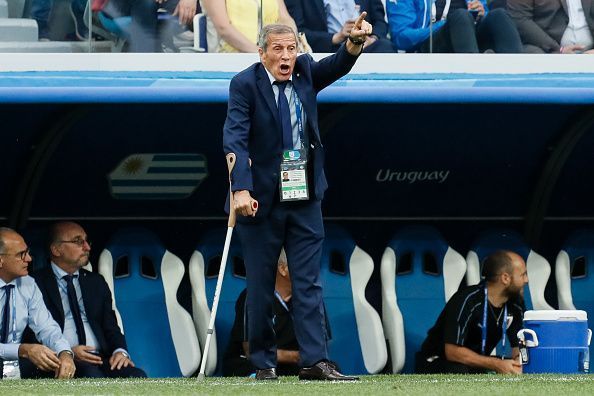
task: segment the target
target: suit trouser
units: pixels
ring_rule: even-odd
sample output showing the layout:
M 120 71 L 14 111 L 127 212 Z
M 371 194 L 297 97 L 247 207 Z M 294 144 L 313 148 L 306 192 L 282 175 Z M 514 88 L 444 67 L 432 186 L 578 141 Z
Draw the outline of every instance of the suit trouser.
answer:
M 322 297 L 322 288 L 319 277 L 322 248 L 324 233 L 320 201 L 303 201 L 297 202 L 274 203 L 268 217 L 248 223 L 238 223 L 236 227 L 241 241 L 246 268 L 247 290 L 248 335 L 250 358 L 255 367 L 260 369 L 276 367 L 276 345 L 273 327 L 273 304 L 276 272 L 280 250 L 284 246 L 286 252 L 292 286 L 293 320 L 295 333 L 300 349 L 300 366 L 307 367 L 328 358 L 326 326 Z
M 491 11 L 475 25 L 474 20 L 466 9 L 455 9 L 450 11 L 446 24 L 433 35 L 433 51 L 437 53 L 477 53 L 490 49 L 498 53 L 522 53 L 522 45 L 518 30 L 506 11 L 500 8 Z M 420 52 L 429 52 L 429 38 L 421 46 Z

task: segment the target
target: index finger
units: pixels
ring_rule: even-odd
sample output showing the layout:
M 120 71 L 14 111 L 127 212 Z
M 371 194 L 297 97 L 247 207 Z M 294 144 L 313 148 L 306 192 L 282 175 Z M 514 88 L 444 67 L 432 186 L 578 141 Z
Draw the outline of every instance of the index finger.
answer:
M 367 14 L 366 10 L 365 12 L 364 10 L 359 16 L 355 22 L 355 27 L 358 29 L 360 29 L 363 21 L 365 18 Z

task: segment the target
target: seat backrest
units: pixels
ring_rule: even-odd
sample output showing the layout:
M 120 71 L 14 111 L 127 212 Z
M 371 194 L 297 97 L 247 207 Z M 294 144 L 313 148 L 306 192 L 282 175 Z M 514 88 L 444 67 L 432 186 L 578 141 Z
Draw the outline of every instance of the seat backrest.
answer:
M 149 230 L 138 228 L 130 228 L 119 231 L 111 238 L 99 259 L 99 271 L 113 289 L 114 303 L 121 316 L 122 324 L 125 331 L 129 351 L 136 364 L 144 369 L 149 377 L 169 377 L 190 376 L 197 370 L 200 359 L 200 349 L 191 316 L 177 301 L 177 291 L 185 271 L 184 266 L 180 259 L 165 249 L 160 240 Z
M 206 339 L 207 330 L 219 272 L 226 234 L 226 228 L 209 232 L 199 241 L 190 261 L 190 278 L 192 285 L 192 303 L 195 325 L 202 348 Z M 231 240 L 223 282 L 219 298 L 219 302 L 215 324 L 215 331 L 211 339 L 207 361 L 207 372 L 222 375 L 223 357 L 229 344 L 230 336 L 235 317 L 235 305 L 240 293 L 246 288 L 245 275 L 245 268 L 239 239 L 236 234 Z
M 194 16 L 193 20 L 194 44 L 194 50 L 197 52 L 208 52 L 207 37 L 207 20 L 206 15 L 202 13 L 199 13 Z
M 394 235 L 383 255 L 381 263 L 382 298 L 383 308 L 382 318 L 385 334 L 388 342 L 393 372 L 413 373 L 415 354 L 419 351 L 428 331 L 434 324 L 448 299 L 457 291 L 466 271 L 466 264 L 464 258 L 449 246 L 445 240 L 435 228 L 424 226 L 413 226 L 404 228 Z
M 591 325 L 594 319 L 594 281 L 594 230 L 589 229 L 575 231 L 571 234 L 564 243 L 556 259 L 555 271 L 557 286 L 559 309 L 564 310 L 585 310 Z M 591 343 L 590 348 L 590 354 L 594 353 L 594 348 Z
M 531 249 L 517 232 L 512 230 L 490 230 L 480 234 L 473 244 L 467 255 L 466 259 L 468 266 L 468 271 L 466 280 L 468 285 L 478 284 L 482 278 L 482 269 L 483 263 L 486 257 L 498 250 L 507 250 L 515 252 L 525 260 L 528 273 L 529 282 L 524 289 L 524 297 L 526 309 L 534 309 L 538 310 L 545 309 L 554 309 L 546 301 L 544 294 L 546 286 L 551 270 L 550 265 L 546 259 Z
M 328 344 L 329 358 L 336 362 L 344 373 L 355 374 L 378 373 L 384 368 L 387 360 L 387 354 L 381 322 L 379 315 L 365 298 L 365 288 L 373 271 L 373 262 L 370 256 L 358 247 L 346 231 L 336 226 L 330 225 L 325 229 L 326 235 L 323 247 L 320 276 L 323 287 L 323 297 L 331 338 Z
M 559 309 L 570 310 L 575 310 L 577 309 L 586 311 L 590 320 L 594 317 L 594 278 L 594 230 L 579 230 L 572 233 L 564 243 L 562 248 L 557 257 L 555 269 L 558 294 Z

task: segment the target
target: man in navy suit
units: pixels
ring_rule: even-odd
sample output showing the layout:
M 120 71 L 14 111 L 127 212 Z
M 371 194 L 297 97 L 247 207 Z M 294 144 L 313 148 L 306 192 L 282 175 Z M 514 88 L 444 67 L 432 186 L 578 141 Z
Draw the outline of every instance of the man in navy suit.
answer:
M 373 29 L 364 19 L 367 13 L 362 13 L 355 23 L 348 40 L 335 54 L 315 62 L 310 55 L 297 56 L 297 42 L 295 33 L 290 27 L 282 25 L 267 25 L 262 30 L 259 41 L 260 61 L 239 73 L 231 80 L 227 116 L 224 127 L 223 143 L 228 159 L 236 156 L 231 174 L 230 208 L 239 214 L 236 227 L 242 244 L 247 275 L 247 296 L 249 357 L 255 367 L 257 379 L 277 379 L 276 370 L 277 359 L 272 309 L 277 261 L 283 245 L 287 255 L 292 281 L 295 332 L 300 348 L 300 379 L 339 380 L 357 380 L 343 375 L 328 361 L 326 329 L 319 272 L 324 231 L 321 210 L 321 203 L 327 184 L 323 169 L 323 149 L 319 133 L 316 96 L 318 92 L 349 72 L 362 50 L 363 44 Z M 292 176 L 283 180 L 282 173 L 289 168 Z
M 288 10 L 293 18 L 300 32 L 305 33 L 308 42 L 314 52 L 335 52 L 347 38 L 355 20 L 359 13 L 365 11 L 367 14 L 366 21 L 372 25 L 373 32 L 366 40 L 364 47 L 364 52 L 387 53 L 395 52 L 391 42 L 387 37 L 388 31 L 388 25 L 385 19 L 385 11 L 381 0 L 284 0 Z
M 50 234 L 50 251 L 51 265 L 31 274 L 42 293 L 45 304 L 56 322 L 60 325 L 64 336 L 68 341 L 74 354 L 76 369 L 76 377 L 146 377 L 145 371 L 135 367 L 127 351 L 126 340 L 119 327 L 112 306 L 112 296 L 107 284 L 101 275 L 88 271 L 82 268 L 88 264 L 91 247 L 85 231 L 80 225 L 70 222 L 63 222 L 53 225 Z M 38 372 L 27 373 L 25 368 L 24 377 L 44 376 Z

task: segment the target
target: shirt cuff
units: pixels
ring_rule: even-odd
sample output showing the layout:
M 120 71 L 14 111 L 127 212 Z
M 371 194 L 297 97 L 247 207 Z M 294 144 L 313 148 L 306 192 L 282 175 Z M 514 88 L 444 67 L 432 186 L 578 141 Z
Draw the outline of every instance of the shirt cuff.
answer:
M 117 348 L 117 349 L 113 351 L 112 356 L 120 352 L 122 352 L 129 356 L 129 354 L 125 349 L 121 348 Z
M 3 358 L 1 359 L 7 361 L 14 360 L 18 360 L 18 351 L 21 344 L 9 343 L 5 343 L 7 344 L 0 344 L 0 358 Z

